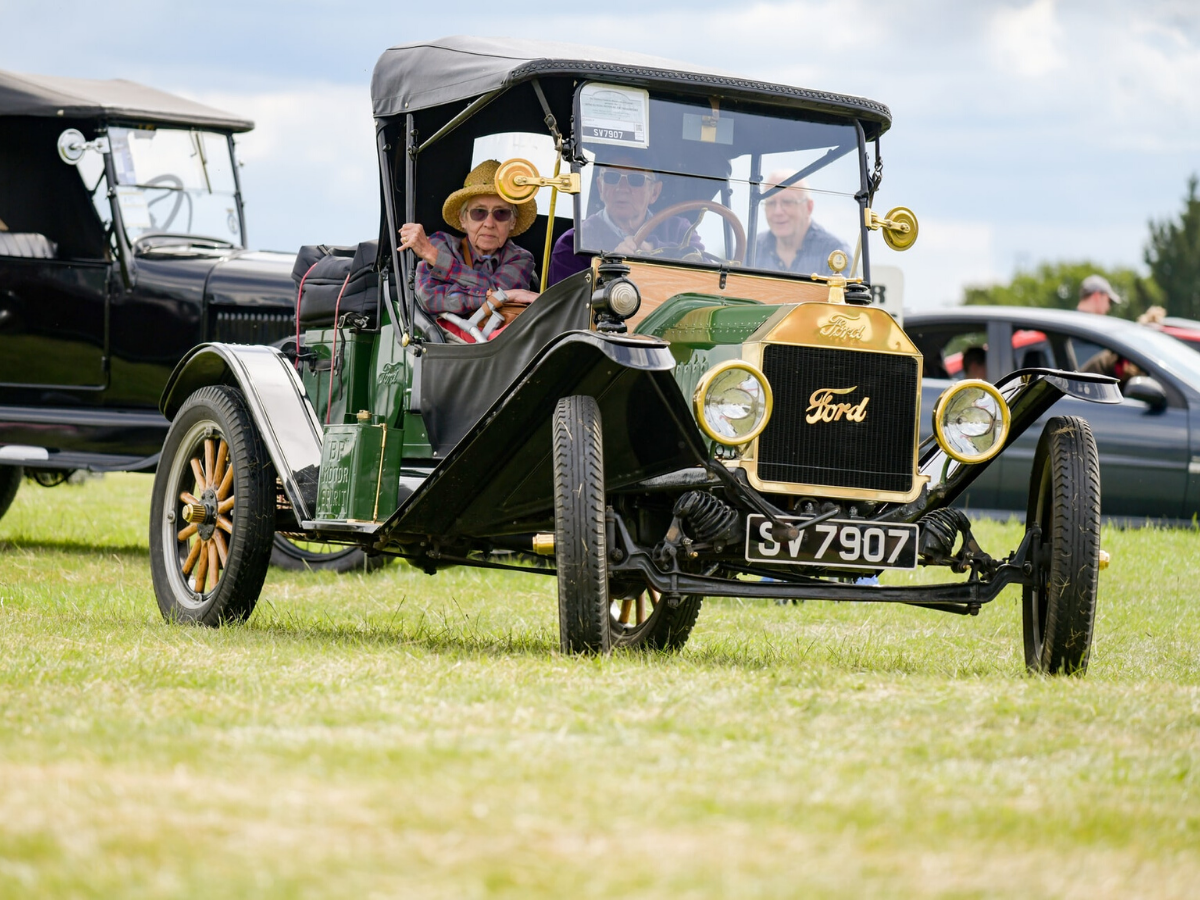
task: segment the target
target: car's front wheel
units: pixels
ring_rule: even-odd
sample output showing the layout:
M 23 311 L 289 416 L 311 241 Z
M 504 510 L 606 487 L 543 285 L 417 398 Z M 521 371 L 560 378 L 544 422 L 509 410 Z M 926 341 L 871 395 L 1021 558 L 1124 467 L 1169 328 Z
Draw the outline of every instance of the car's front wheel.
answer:
M 1098 452 L 1089 424 L 1080 417 L 1053 417 L 1047 422 L 1038 444 L 1032 472 L 1026 528 L 1039 527 L 1040 540 L 1033 548 L 1033 584 L 1023 588 L 1023 629 L 1026 666 L 1032 672 L 1082 675 L 1086 671 L 1092 642 L 1098 584 L 1100 545 L 1100 486 Z
M 558 400 L 553 417 L 553 458 L 555 525 L 555 557 L 557 571 L 561 649 L 571 653 L 608 653 L 612 647 L 608 589 L 602 425 L 598 405 L 593 397 L 573 396 Z
M 167 620 L 214 626 L 249 617 L 263 585 L 271 553 L 275 514 L 275 473 L 240 391 L 227 386 L 202 387 L 190 396 L 174 418 L 163 447 L 152 493 L 150 540 L 152 578 L 160 610 Z

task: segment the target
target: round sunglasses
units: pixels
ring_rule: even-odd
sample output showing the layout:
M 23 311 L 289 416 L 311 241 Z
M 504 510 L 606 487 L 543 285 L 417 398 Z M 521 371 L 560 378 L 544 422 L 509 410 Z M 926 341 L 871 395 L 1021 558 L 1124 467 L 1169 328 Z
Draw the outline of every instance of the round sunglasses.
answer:
M 511 208 L 505 207 L 490 209 L 482 207 L 475 207 L 468 210 L 467 214 L 472 221 L 479 223 L 484 222 L 490 215 L 493 220 L 498 223 L 505 223 L 513 219 L 514 213 Z

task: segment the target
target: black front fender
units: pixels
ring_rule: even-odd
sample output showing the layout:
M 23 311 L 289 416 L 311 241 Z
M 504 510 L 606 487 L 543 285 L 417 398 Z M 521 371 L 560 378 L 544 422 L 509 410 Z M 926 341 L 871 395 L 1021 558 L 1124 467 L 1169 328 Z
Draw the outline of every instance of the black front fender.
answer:
M 1008 404 L 1010 412 L 1010 427 L 1002 452 L 983 463 L 971 465 L 955 462 L 933 441 L 920 458 L 920 472 L 930 478 L 928 492 L 916 501 L 901 508 L 912 512 L 901 517 L 911 520 L 925 512 L 952 504 L 989 465 L 998 461 L 1007 449 L 1063 396 L 1104 404 L 1118 404 L 1122 399 L 1117 380 L 1108 376 L 1041 368 L 1030 368 L 1015 371 L 999 380 L 996 386 Z
M 511 386 L 468 431 L 381 531 L 391 535 L 484 536 L 524 531 L 553 519 L 551 448 L 551 419 L 557 400 L 570 395 L 589 395 L 598 400 L 603 424 L 606 486 L 611 491 L 663 473 L 698 464 L 704 443 L 672 373 L 675 363 L 667 343 L 654 339 L 576 331 L 562 335 L 543 348 Z

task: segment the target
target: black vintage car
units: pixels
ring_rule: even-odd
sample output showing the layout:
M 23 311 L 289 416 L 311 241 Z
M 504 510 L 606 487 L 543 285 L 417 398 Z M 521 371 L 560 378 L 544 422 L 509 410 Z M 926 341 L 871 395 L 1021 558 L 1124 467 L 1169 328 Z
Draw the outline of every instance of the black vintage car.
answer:
M 25 474 L 42 485 L 57 485 L 73 471 L 153 471 L 169 424 L 156 407 L 171 370 L 196 343 L 212 340 L 240 344 L 273 343 L 294 332 L 295 288 L 290 278 L 295 254 L 248 251 L 234 135 L 252 129 L 250 121 L 134 83 L 0 73 L 0 516 L 8 508 Z M 309 555 L 281 540 L 278 563 Z M 362 555 L 337 554 L 339 563 L 355 563 Z
M 889 313 L 871 304 L 870 233 L 903 250 L 917 238 L 917 218 L 899 206 L 882 216 L 871 208 L 882 180 L 879 143 L 892 121 L 888 108 L 871 100 L 745 79 L 642 55 L 562 44 L 461 37 L 391 48 L 377 61 L 372 86 L 383 203 L 380 240 L 299 266 L 303 344 L 287 350 L 209 343 L 194 349 L 173 373 L 160 405 L 172 423 L 158 467 L 150 515 L 151 568 L 159 607 L 167 620 L 215 625 L 249 616 L 262 588 L 274 533 L 396 555 L 431 574 L 450 566 L 504 567 L 496 551 L 542 555 L 557 578 L 561 645 L 566 652 L 606 652 L 615 647 L 678 648 L 688 639 L 705 596 L 886 602 L 973 616 L 1010 584 L 1023 588 L 1025 660 L 1036 671 L 1081 672 L 1087 664 L 1101 567 L 1096 445 L 1083 417 L 1053 416 L 1040 436 L 1028 486 L 1026 531 L 1018 546 L 996 556 L 981 547 L 954 500 L 1065 394 L 1098 404 L 1120 402 L 1114 378 L 1045 368 L 1017 370 L 993 385 L 980 378 L 949 385 L 934 409 L 935 436 L 919 441 L 923 354 Z M 544 278 L 539 296 L 492 339 L 470 341 L 434 320 L 417 295 L 411 251 L 401 251 L 397 232 L 406 221 L 436 227 L 447 195 L 490 159 L 501 159 L 488 186 L 513 205 L 545 197 L 534 225 L 517 240 L 533 253 Z M 887 570 L 920 566 L 960 573 L 958 581 L 907 587 L 862 583 Z M 801 224 L 819 250 L 814 259 L 786 253 Z M 626 238 L 604 243 L 618 218 L 626 222 Z M 626 199 L 636 189 L 643 201 L 638 218 Z

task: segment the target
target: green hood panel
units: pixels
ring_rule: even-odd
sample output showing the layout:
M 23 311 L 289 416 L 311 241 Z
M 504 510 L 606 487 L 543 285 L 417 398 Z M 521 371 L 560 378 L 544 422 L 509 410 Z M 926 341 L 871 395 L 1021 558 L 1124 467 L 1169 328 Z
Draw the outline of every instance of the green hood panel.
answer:
M 691 293 L 677 295 L 661 305 L 642 321 L 636 332 L 654 335 L 670 342 L 676 365 L 673 374 L 684 396 L 690 401 L 701 377 L 712 367 L 727 360 L 740 358 L 743 343 L 769 319 L 780 311 L 780 305 L 768 305 L 752 300 Z
M 670 342 L 673 347 L 677 345 L 694 349 L 711 349 L 721 345 L 740 345 L 779 309 L 779 305 L 767 305 L 751 300 L 690 293 L 678 294 L 664 303 L 642 321 L 636 329 L 638 333 L 654 335 Z

